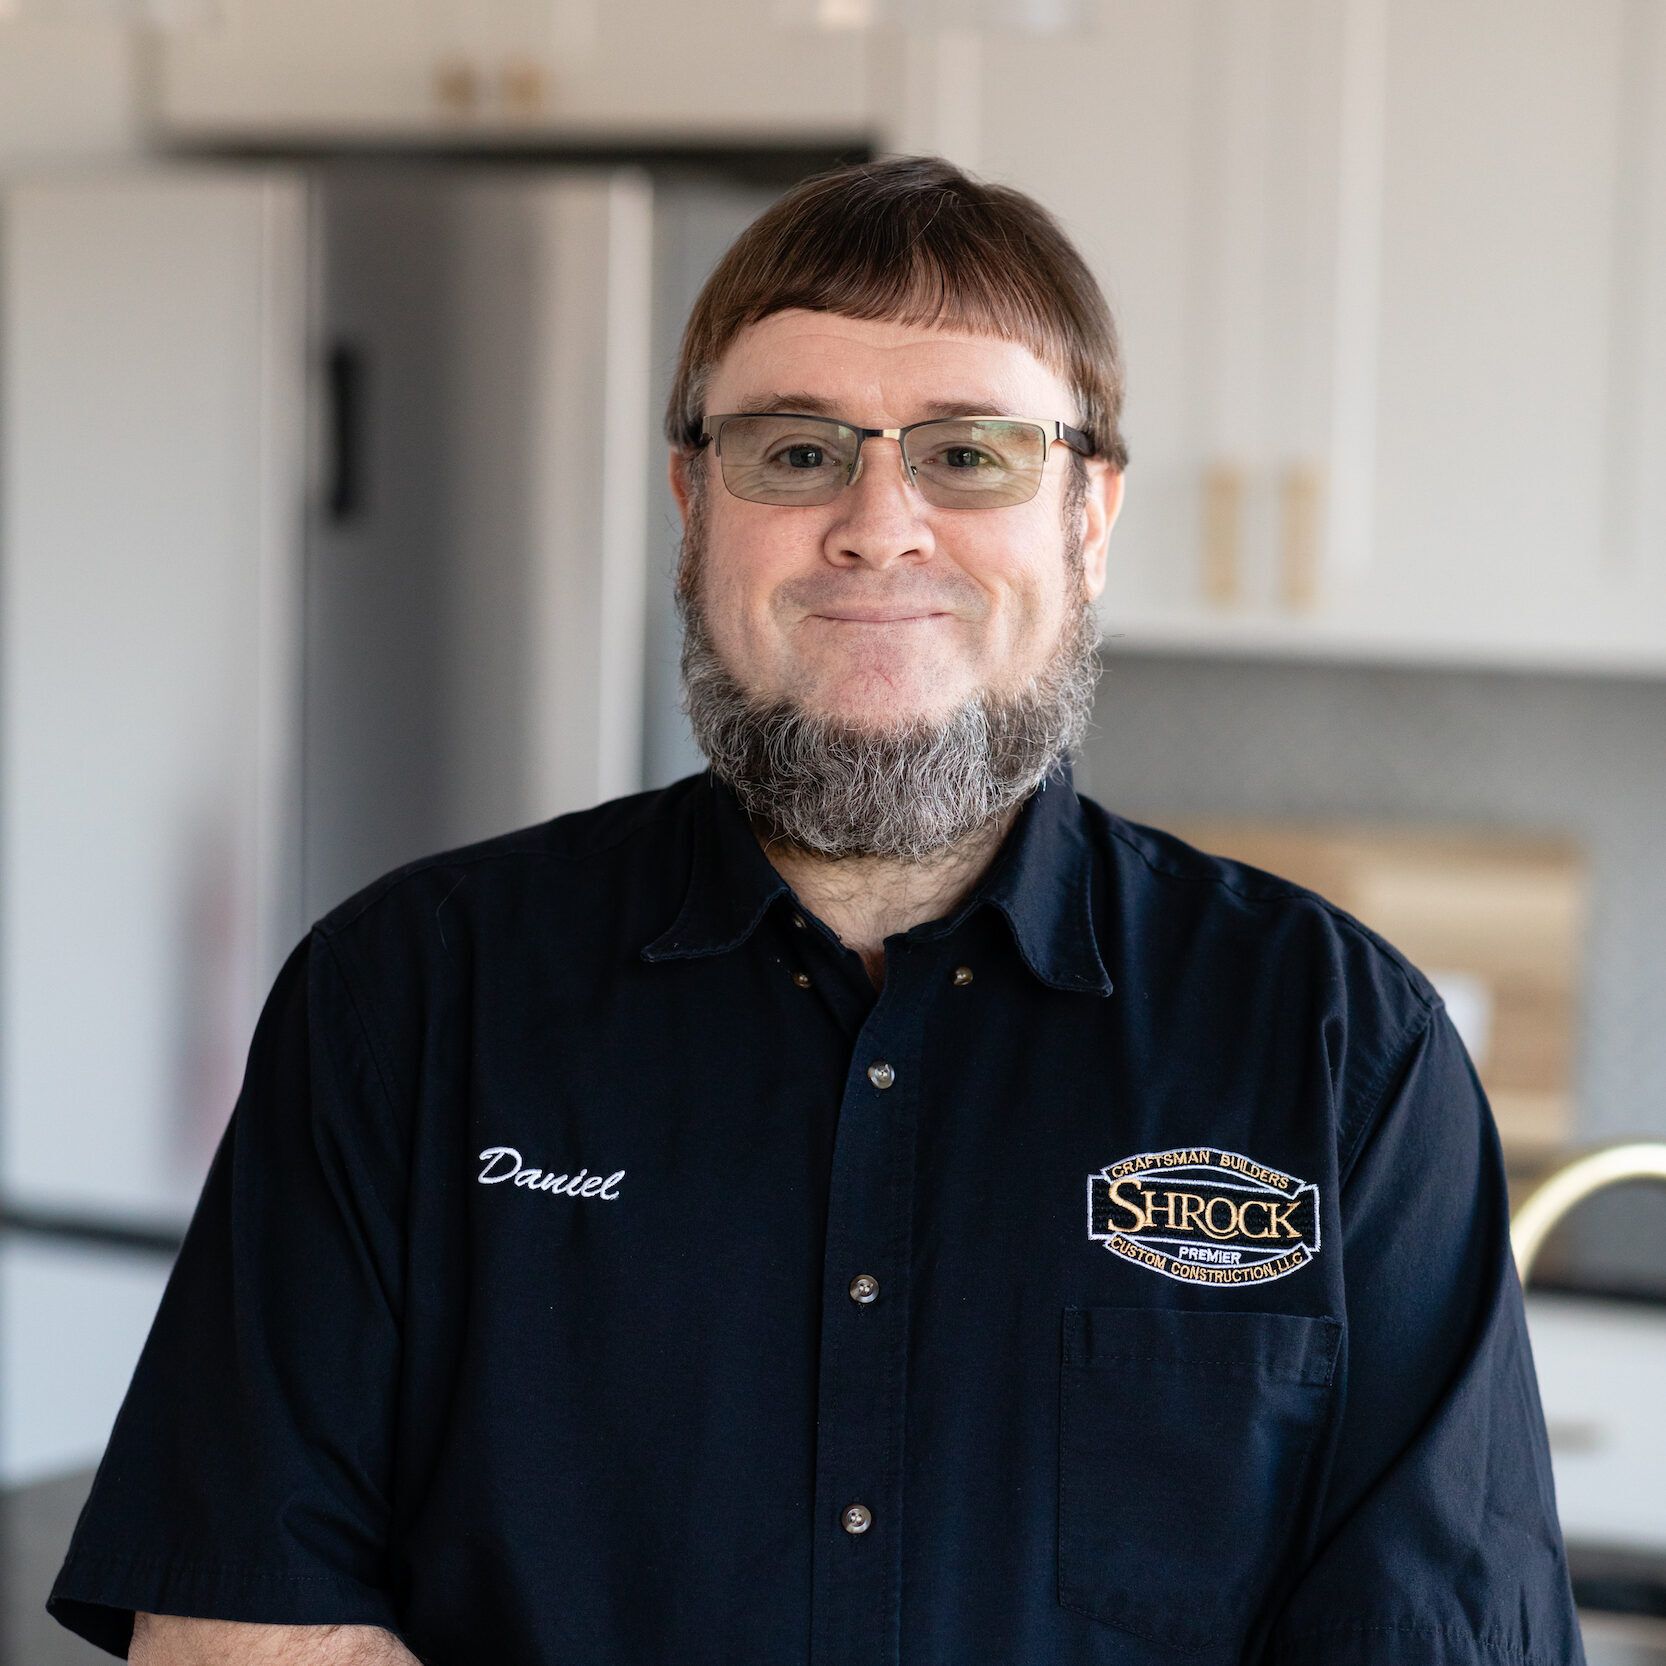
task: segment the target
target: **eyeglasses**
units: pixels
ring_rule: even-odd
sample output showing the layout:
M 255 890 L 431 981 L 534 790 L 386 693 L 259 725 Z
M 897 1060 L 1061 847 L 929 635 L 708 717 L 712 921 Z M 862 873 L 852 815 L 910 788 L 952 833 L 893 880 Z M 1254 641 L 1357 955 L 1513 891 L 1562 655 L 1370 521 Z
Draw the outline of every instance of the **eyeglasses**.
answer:
M 864 428 L 827 418 L 781 413 L 736 413 L 711 416 L 695 442 L 695 450 L 714 442 L 724 485 L 732 495 L 750 502 L 773 505 L 819 506 L 832 501 L 859 476 L 863 442 L 878 437 L 898 440 L 905 473 L 932 506 L 961 509 L 1012 507 L 1031 500 L 1039 489 L 1050 447 L 1059 442 L 1087 457 L 1096 453 L 1088 434 L 1059 421 L 1047 423 L 991 415 L 934 419 L 897 428 Z

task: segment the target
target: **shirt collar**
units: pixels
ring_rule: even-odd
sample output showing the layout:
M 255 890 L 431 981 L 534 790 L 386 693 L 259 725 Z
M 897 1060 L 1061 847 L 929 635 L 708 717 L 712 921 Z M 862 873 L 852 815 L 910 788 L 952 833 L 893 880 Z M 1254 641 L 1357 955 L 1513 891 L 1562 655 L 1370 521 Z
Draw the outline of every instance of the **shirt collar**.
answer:
M 1092 853 L 1067 756 L 1024 803 L 988 872 L 950 917 L 916 926 L 906 935 L 929 942 L 951 933 L 974 909 L 990 903 L 1007 917 L 1023 961 L 1040 981 L 1058 989 L 1109 995 L 1113 989 L 1096 944 L 1091 897 Z M 647 962 L 722 954 L 746 940 L 778 896 L 794 896 L 786 879 L 769 862 L 732 787 L 707 769 L 696 786 L 694 851 L 688 886 L 677 918 L 639 952 Z

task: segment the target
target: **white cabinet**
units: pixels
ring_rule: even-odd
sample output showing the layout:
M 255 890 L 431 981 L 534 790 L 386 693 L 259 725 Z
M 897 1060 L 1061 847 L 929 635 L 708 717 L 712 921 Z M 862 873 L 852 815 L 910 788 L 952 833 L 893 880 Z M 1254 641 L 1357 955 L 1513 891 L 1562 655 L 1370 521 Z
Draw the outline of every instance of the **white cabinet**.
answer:
M 946 148 L 985 176 L 1025 188 L 1057 214 L 1099 278 L 1118 321 L 1129 383 L 1124 427 L 1133 457 L 1102 610 L 1115 642 L 1143 645 L 1157 622 L 1165 635 L 1209 640 L 1220 618 L 1271 607 L 1285 587 L 1279 554 L 1288 477 L 1297 487 L 1326 460 L 1345 395 L 1333 319 L 1355 299 L 1341 290 L 1339 268 L 1361 228 L 1340 214 L 1341 173 L 1356 163 L 1338 150 L 1343 121 L 1369 128 L 1370 114 L 1338 79 L 1356 42 L 1334 0 L 1103 0 L 1084 9 L 1085 28 L 1066 36 L 991 35 L 964 61 L 971 71 L 922 115 L 920 101 L 894 97 L 896 148 Z
M 1337 502 L 1361 534 L 1326 548 L 1315 625 L 1410 650 L 1546 663 L 1641 664 L 1666 672 L 1666 517 L 1644 513 L 1643 493 L 1658 469 L 1637 467 L 1638 428 L 1658 390 L 1638 380 L 1638 350 L 1666 288 L 1656 240 L 1666 195 L 1642 189 L 1666 85 L 1659 10 L 1623 0 L 1374 1 L 1383 23 L 1371 31 L 1382 106 L 1375 231 L 1356 271 L 1343 265 L 1344 282 L 1373 300 L 1335 340 L 1348 374 L 1343 395 L 1358 409 L 1330 460 L 1335 480 L 1356 495 Z
M 1107 0 L 1085 8 L 1085 29 L 1065 37 L 1013 35 L 956 38 L 888 31 L 876 39 L 875 76 L 884 145 L 893 151 L 939 150 L 983 176 L 1027 190 L 1057 215 L 1100 281 L 1120 326 L 1129 382 L 1126 427 L 1133 453 L 1127 497 L 1112 545 L 1113 585 L 1135 570 L 1152 592 L 1182 604 L 1192 589 L 1190 576 L 1174 570 L 1195 549 L 1202 404 L 1198 378 L 1211 362 L 1195 331 L 1199 305 L 1192 279 L 1205 268 L 1197 244 L 1203 234 L 1194 133 L 1201 118 L 1199 82 L 1214 0 Z
M 1106 0 L 1078 38 L 984 43 L 967 162 L 1035 193 L 1060 213 L 1102 280 L 1125 333 L 1131 466 L 1103 610 L 1113 650 L 1175 647 L 1263 653 L 1666 671 L 1666 213 L 1666 11 L 1632 0 Z
M 1666 1553 L 1666 1514 L 1659 1504 L 1666 1481 L 1666 1445 L 1655 1410 L 1655 1393 L 1666 1378 L 1666 1320 L 1650 1305 L 1533 1290 L 1525 1297 L 1531 1344 L 1550 1443 L 1559 1516 L 1569 1542 L 1656 1555 Z
M 158 49 L 158 121 L 170 137 L 215 134 L 550 138 L 678 143 L 847 139 L 866 129 L 865 48 L 860 33 L 816 31 L 802 20 L 800 7 L 749 0 L 712 0 L 694 7 L 657 0 L 454 0 L 242 0 L 219 29 L 182 35 Z

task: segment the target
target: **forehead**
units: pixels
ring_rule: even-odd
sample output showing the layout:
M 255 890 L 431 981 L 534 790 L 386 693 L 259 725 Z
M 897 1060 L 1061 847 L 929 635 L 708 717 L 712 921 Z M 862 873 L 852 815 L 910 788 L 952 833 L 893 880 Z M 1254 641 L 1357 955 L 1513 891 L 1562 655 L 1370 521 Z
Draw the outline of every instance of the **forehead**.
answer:
M 868 426 L 893 426 L 949 412 L 948 407 L 1075 422 L 1079 413 L 1064 381 L 1020 342 L 953 329 L 855 318 L 791 308 L 744 327 L 715 367 L 705 404 L 709 413 L 752 408 L 786 408 L 840 415 Z

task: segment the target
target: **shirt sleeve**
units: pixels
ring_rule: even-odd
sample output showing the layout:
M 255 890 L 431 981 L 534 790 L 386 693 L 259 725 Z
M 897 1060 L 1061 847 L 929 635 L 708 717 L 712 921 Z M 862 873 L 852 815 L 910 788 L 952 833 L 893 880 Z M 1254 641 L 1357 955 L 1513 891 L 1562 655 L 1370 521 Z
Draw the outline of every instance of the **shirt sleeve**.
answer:
M 1343 1172 L 1340 1198 L 1346 1297 L 1347 1386 L 1309 1545 L 1312 1555 L 1287 1590 L 1267 1658 L 1275 1666 L 1578 1666 L 1584 1661 L 1555 1501 L 1547 1436 L 1512 1252 L 1503 1158 L 1494 1119 L 1474 1067 L 1443 1005 L 1436 1002 L 1404 1051 Z
M 315 926 L 288 955 L 258 1017 L 240 1089 L 46 1607 L 58 1622 L 111 1654 L 127 1656 L 135 1610 L 272 1624 L 367 1624 L 399 1630 L 384 1575 L 403 1296 L 402 1155 L 392 1101 L 364 1020 L 328 938 Z

